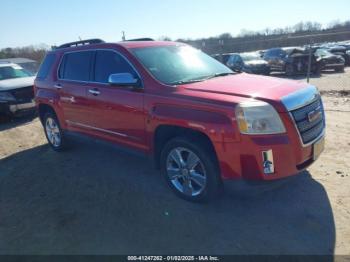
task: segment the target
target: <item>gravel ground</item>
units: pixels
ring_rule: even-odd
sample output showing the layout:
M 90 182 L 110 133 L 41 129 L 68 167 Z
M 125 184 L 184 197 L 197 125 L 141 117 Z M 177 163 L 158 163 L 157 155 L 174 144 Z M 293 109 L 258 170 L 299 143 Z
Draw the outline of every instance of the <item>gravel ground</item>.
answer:
M 310 84 L 317 86 L 319 89 L 326 92 L 331 91 L 340 91 L 345 90 L 349 91 L 350 89 L 350 67 L 346 67 L 344 73 L 335 73 L 335 72 L 331 70 L 325 71 L 320 75 L 312 75 L 310 78 Z M 301 81 L 306 81 L 306 77 L 304 76 L 298 76 L 293 78 L 293 79 Z M 285 78 L 287 77 L 283 74 L 277 73 L 273 73 L 272 75 L 278 77 Z
M 178 199 L 166 188 L 159 175 L 147 159 L 95 142 L 77 142 L 71 150 L 63 153 L 55 153 L 48 147 L 38 118 L 1 123 L 0 128 L 0 254 L 209 254 L 350 254 L 350 108 L 350 97 L 329 91 L 350 89 L 350 70 L 343 74 L 326 74 L 319 78 L 314 78 L 310 81 L 323 91 L 327 121 L 327 138 L 325 151 L 317 162 L 305 172 L 283 186 L 246 197 L 235 194 L 226 194 L 219 200 L 209 204 L 191 204 Z

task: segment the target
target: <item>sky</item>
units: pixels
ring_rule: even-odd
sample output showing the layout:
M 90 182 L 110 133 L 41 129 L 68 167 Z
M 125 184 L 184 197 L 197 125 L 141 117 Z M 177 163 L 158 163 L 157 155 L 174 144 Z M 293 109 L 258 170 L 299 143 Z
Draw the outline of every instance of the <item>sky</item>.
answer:
M 268 27 L 271 28 L 291 26 L 301 21 L 316 21 L 326 25 L 335 20 L 343 21 L 350 20 L 349 8 L 350 4 L 348 0 L 333 0 L 330 5 L 328 1 L 318 0 L 244 0 L 130 0 L 24 0 L 20 1 L 6 0 L 0 0 L 1 27 L 0 40 L 0 48 L 44 44 L 51 46 L 82 39 L 95 38 L 100 38 L 106 41 L 116 42 L 121 40 L 122 31 L 125 31 L 126 38 L 150 37 L 157 39 L 162 36 L 167 36 L 174 40 L 180 38 L 189 38 L 193 39 L 214 36 L 228 32 L 236 36 L 242 29 L 255 30 L 262 30 Z

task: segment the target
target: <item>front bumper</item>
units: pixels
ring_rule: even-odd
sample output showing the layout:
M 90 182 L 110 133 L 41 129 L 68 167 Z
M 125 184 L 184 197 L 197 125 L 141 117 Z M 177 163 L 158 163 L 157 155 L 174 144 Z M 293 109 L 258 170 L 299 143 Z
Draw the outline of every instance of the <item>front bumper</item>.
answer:
M 325 64 L 322 69 L 324 70 L 331 69 L 335 69 L 344 67 L 344 63 L 334 63 L 330 64 Z
M 321 98 L 316 88 L 312 86 L 308 86 L 282 98 L 282 102 L 288 111 L 280 114 L 281 119 L 288 133 L 276 135 L 240 135 L 240 140 L 236 142 L 226 143 L 216 143 L 214 146 L 218 157 L 223 179 L 233 179 L 242 178 L 246 180 L 274 180 L 288 177 L 299 173 L 314 163 L 323 150 L 324 145 L 325 127 L 325 117 Z
M 3 113 L 11 115 L 19 115 L 24 114 L 28 112 L 32 112 L 35 111 L 35 103 L 33 99 L 31 102 L 22 103 L 14 102 L 0 102 L 0 113 Z
M 216 151 L 219 151 L 218 158 L 220 161 L 220 166 L 223 179 L 241 179 L 251 181 L 261 181 L 276 180 L 289 177 L 298 174 L 314 163 L 313 152 L 313 144 L 305 147 L 300 145 L 299 139 L 295 133 L 295 137 L 291 137 L 287 135 L 279 135 L 255 137 L 242 136 L 242 140 L 238 143 L 225 143 L 224 150 L 220 144 L 216 144 Z M 271 152 L 273 156 L 273 168 L 268 168 L 265 164 L 264 152 Z
M 271 70 L 270 69 L 270 68 L 266 66 L 267 67 L 254 67 L 244 68 L 243 71 L 247 73 L 258 74 L 269 74 Z

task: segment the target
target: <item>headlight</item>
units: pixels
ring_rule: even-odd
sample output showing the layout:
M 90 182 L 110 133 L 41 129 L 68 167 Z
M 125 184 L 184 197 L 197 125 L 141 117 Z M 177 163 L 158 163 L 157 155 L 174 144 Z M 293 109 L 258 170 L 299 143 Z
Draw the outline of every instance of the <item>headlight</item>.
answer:
M 16 101 L 15 97 L 12 94 L 8 92 L 0 92 L 0 101 Z
M 241 134 L 277 134 L 285 132 L 285 128 L 278 114 L 274 108 L 269 104 L 265 102 L 259 101 L 251 101 L 240 103 L 236 108 L 236 117 Z

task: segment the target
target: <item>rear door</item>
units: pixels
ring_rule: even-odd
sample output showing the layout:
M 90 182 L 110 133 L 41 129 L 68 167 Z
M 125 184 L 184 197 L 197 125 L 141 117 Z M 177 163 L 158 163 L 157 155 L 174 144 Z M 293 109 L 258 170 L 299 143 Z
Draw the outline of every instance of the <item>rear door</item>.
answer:
M 88 113 L 89 117 L 89 125 L 94 132 L 100 137 L 113 140 L 123 144 L 131 145 L 140 149 L 144 149 L 145 139 L 145 117 L 143 109 L 143 105 L 144 95 L 143 88 L 136 88 L 125 86 L 112 86 L 108 84 L 108 79 L 111 74 L 122 73 L 130 73 L 136 78 L 140 79 L 139 75 L 129 61 L 121 54 L 113 50 L 97 50 L 95 54 L 95 58 L 92 82 L 89 85 L 87 92 L 87 97 L 90 105 Z
M 60 95 L 60 102 L 66 123 L 70 126 L 81 129 L 85 129 L 85 126 L 88 122 L 88 103 L 86 95 L 87 94 L 88 82 L 90 81 L 93 57 L 94 51 L 76 51 L 64 54 L 59 67 L 58 74 L 58 79 L 55 85 Z

